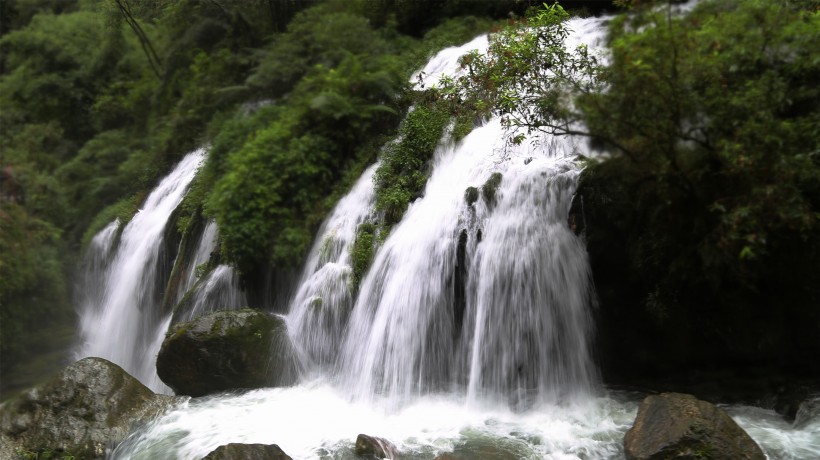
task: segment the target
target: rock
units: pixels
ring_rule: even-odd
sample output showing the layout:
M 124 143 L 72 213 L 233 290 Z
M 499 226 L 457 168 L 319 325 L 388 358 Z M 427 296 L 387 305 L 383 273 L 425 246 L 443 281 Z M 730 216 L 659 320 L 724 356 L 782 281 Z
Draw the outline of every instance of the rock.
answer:
M 495 172 L 488 179 L 482 186 L 482 194 L 488 206 L 495 204 L 496 192 L 501 183 L 503 177 L 501 173 Z
M 820 394 L 814 394 L 799 405 L 793 425 L 795 429 L 805 429 L 810 426 L 816 426 L 820 429 Z
M 62 456 L 86 459 L 104 458 L 107 449 L 120 441 L 137 425 L 147 421 L 169 407 L 177 398 L 156 394 L 115 364 L 101 358 L 85 358 L 67 367 L 50 380 L 23 393 L 0 406 L 0 458 L 16 458 L 18 452 L 41 452 L 58 453 Z
M 223 445 L 208 454 L 201 460 L 293 460 L 285 453 L 275 444 L 270 445 L 256 444 L 248 444 L 230 443 L 232 444 Z
M 470 460 L 475 459 L 498 460 L 516 460 L 524 458 L 535 458 L 539 457 L 531 448 L 528 444 L 520 440 L 507 438 L 494 438 L 476 437 L 459 444 L 450 452 L 438 455 L 434 460 Z
M 177 393 L 196 397 L 223 391 L 239 389 L 251 389 L 292 383 L 295 373 L 294 360 L 284 321 L 277 316 L 247 308 L 242 310 L 218 311 L 185 323 L 176 324 L 167 334 L 157 358 L 157 369 L 159 377 Z
M 367 458 L 388 459 L 396 459 L 400 457 L 397 449 L 392 443 L 384 439 L 363 434 L 359 434 L 356 440 L 355 448 L 355 452 L 358 456 Z
M 624 439 L 626 458 L 632 460 L 654 460 L 683 458 L 744 459 L 765 460 L 765 456 L 755 441 L 723 411 L 712 404 L 698 399 L 690 395 L 675 393 L 665 393 L 646 397 L 641 404 L 634 424 L 627 432 Z
M 479 196 L 479 191 L 476 187 L 468 187 L 465 191 L 465 200 L 468 205 L 472 205 L 478 200 Z

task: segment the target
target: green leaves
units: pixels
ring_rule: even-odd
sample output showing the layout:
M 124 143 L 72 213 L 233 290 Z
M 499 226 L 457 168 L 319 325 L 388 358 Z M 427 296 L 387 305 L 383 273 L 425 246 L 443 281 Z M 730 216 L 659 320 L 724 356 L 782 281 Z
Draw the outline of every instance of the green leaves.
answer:
M 570 133 L 580 116 L 570 103 L 574 95 L 594 93 L 601 88 L 599 60 L 583 45 L 571 50 L 564 43 L 570 32 L 566 24 L 569 15 L 557 3 L 539 10 L 526 20 L 491 35 L 487 54 L 469 53 L 461 58 L 461 64 L 468 72 L 457 79 L 443 79 L 439 83 L 438 94 L 452 105 L 454 111 L 470 111 L 485 115 L 492 113 L 502 116 L 502 122 L 512 130 L 522 129 L 528 132 L 538 130 L 556 134 Z
M 397 141 L 386 146 L 382 154 L 382 162 L 376 171 L 374 179 L 376 186 L 376 209 L 384 214 L 385 233 L 400 220 L 412 199 L 421 193 L 427 179 L 427 165 L 450 120 L 449 114 L 438 107 L 421 105 L 414 108 L 408 115 L 400 127 Z

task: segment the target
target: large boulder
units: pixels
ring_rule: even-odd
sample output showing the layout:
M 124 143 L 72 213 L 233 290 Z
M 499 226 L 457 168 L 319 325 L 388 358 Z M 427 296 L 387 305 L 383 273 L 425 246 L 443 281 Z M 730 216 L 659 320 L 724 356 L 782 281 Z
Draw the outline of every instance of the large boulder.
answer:
M 67 367 L 50 380 L 25 392 L 0 405 L 0 458 L 15 458 L 24 453 L 53 452 L 79 459 L 91 459 L 104 458 L 107 449 L 121 440 L 137 425 L 147 421 L 172 405 L 177 398 L 155 394 L 117 365 L 100 358 L 85 358 Z
M 624 439 L 626 458 L 630 460 L 656 460 L 705 458 L 714 459 L 744 459 L 765 460 L 765 455 L 755 441 L 722 410 L 712 404 L 689 395 L 676 393 L 664 393 L 659 395 L 648 396 L 641 404 L 634 424 L 627 432 Z
M 201 460 L 292 460 L 292 458 L 285 453 L 275 444 L 270 445 L 258 444 L 246 444 L 233 443 L 220 446 Z
M 173 327 L 166 336 L 157 358 L 157 369 L 159 377 L 178 394 L 197 396 L 238 389 L 251 389 L 292 383 L 294 375 L 294 360 L 284 321 L 277 316 L 247 308 L 240 310 L 215 312 Z

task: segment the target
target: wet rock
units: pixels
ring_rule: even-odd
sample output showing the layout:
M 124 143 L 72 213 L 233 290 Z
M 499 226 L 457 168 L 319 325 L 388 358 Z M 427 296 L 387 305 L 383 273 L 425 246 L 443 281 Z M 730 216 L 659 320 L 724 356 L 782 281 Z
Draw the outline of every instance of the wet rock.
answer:
M 501 183 L 503 177 L 501 173 L 495 172 L 488 179 L 482 186 L 482 194 L 488 206 L 494 205 L 496 198 L 496 194 L 497 190 Z
M 178 324 L 171 329 L 164 340 L 157 358 L 157 369 L 159 377 L 178 394 L 197 396 L 238 389 L 252 389 L 292 383 L 294 376 L 294 360 L 284 321 L 277 316 L 247 308 L 240 310 L 215 312 L 188 322 Z
M 470 460 L 475 459 L 498 460 L 517 460 L 523 458 L 535 458 L 537 456 L 527 444 L 522 441 L 513 439 L 475 438 L 456 446 L 452 452 L 442 454 L 436 457 L 435 460 Z
M 820 394 L 815 394 L 810 397 L 801 403 L 796 413 L 795 419 L 793 424 L 796 429 L 803 429 L 809 426 L 817 425 L 820 429 Z
M 17 458 L 18 453 L 50 453 L 58 458 L 69 457 L 88 459 L 104 458 L 107 449 L 123 439 L 135 426 L 145 422 L 171 406 L 178 398 L 156 394 L 115 364 L 101 358 L 85 358 L 67 367 L 50 380 L 23 393 L 0 406 L 0 458 Z
M 371 459 L 395 459 L 399 458 L 399 454 L 397 448 L 387 440 L 380 438 L 363 434 L 359 434 L 356 441 L 355 448 L 355 453 L 361 457 Z
M 712 404 L 689 395 L 677 393 L 666 393 L 658 395 L 647 396 L 641 404 L 633 427 L 629 429 L 624 438 L 626 458 L 632 460 L 646 460 L 706 458 L 746 459 L 765 460 L 765 456 L 755 441 L 723 411 Z
M 246 444 L 232 443 L 218 447 L 201 460 L 293 460 L 285 453 L 275 444 L 270 445 L 258 444 Z
M 472 205 L 478 200 L 479 196 L 479 190 L 475 187 L 470 186 L 465 191 L 465 200 L 468 205 Z

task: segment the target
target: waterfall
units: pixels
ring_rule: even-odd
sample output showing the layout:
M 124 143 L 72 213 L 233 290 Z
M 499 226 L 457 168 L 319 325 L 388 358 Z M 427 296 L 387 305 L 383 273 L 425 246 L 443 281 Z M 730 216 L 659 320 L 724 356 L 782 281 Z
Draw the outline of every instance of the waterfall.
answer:
M 176 293 L 176 310 L 174 314 L 174 322 L 187 321 L 214 311 L 240 308 L 247 304 L 245 296 L 239 286 L 239 278 L 235 270 L 228 265 L 220 264 L 210 270 L 205 270 L 217 246 L 218 236 L 218 229 L 215 221 L 209 221 L 203 230 L 196 249 L 190 261 L 182 261 L 186 267 L 182 282 Z M 181 253 L 178 258 L 185 257 Z
M 289 316 L 291 335 L 306 365 L 335 374 L 359 399 L 385 398 L 399 404 L 429 392 L 463 389 L 471 401 L 488 397 L 502 399 L 519 406 L 588 393 L 598 381 L 587 344 L 591 333 L 591 281 L 585 248 L 566 222 L 579 171 L 573 160 L 581 148 L 573 139 L 544 137 L 521 146 L 512 145 L 497 118 L 475 130 L 458 144 L 443 138 L 433 160 L 432 173 L 421 198 L 414 202 L 380 248 L 357 293 L 351 292 L 349 254 L 359 223 L 374 217 L 372 176 L 375 167 L 367 171 L 349 194 L 335 208 L 315 242 Z M 442 51 L 412 78 L 424 87 L 435 83 L 443 75 L 458 75 L 458 57 L 471 50 L 487 48 L 486 35 L 461 46 Z M 464 195 L 471 186 L 478 195 L 483 188 L 486 196 L 469 203 Z
M 171 317 L 168 313 L 159 310 L 166 273 L 159 271 L 163 232 L 171 214 L 181 201 L 205 154 L 203 148 L 186 155 L 172 172 L 161 181 L 148 197 L 138 212 L 123 229 L 116 247 L 112 246 L 118 223 L 112 223 L 95 237 L 89 249 L 89 259 L 100 261 L 91 265 L 94 272 L 86 276 L 86 292 L 97 293 L 86 297 L 79 307 L 81 345 L 75 354 L 77 359 L 89 356 L 103 357 L 118 364 L 155 391 L 167 392 L 171 391 L 157 377 L 155 367 L 155 359 Z
M 196 284 L 198 277 L 197 269 L 202 265 L 207 263 L 216 247 L 217 243 L 218 231 L 215 221 L 209 221 L 201 235 L 197 249 L 185 275 L 183 284 L 179 290 L 176 301 L 179 302 L 187 291 L 192 288 Z
M 219 446 L 230 443 L 277 444 L 295 459 L 354 458 L 353 443 L 360 432 L 390 439 L 405 458 L 524 458 L 579 459 L 623 458 L 623 435 L 634 421 L 640 397 L 630 393 L 592 391 L 598 382 L 589 347 L 593 298 L 587 257 L 581 240 L 568 228 L 568 215 L 580 168 L 573 158 L 587 146 L 568 138 L 556 139 L 545 136 L 519 146 L 510 145 L 497 118 L 478 128 L 458 143 L 443 139 L 433 158 L 432 173 L 422 196 L 411 205 L 402 220 L 378 247 L 370 268 L 357 287 L 352 285 L 351 251 L 360 224 L 375 221 L 373 175 L 377 166 L 370 167 L 336 207 L 319 230 L 286 317 L 290 336 L 307 372 L 299 385 L 190 399 L 131 434 L 110 456 L 115 459 L 155 458 L 200 459 Z M 787 426 L 772 412 L 762 417 L 754 413 L 739 420 L 772 458 L 816 458 L 820 453 L 816 441 L 816 413 L 806 429 Z M 466 45 L 440 52 L 413 80 L 426 86 L 457 71 L 456 59 L 466 51 L 487 48 L 487 37 L 480 37 Z M 602 36 L 601 19 L 573 19 L 569 26 L 582 34 L 585 42 Z M 101 232 L 99 246 L 112 245 L 106 239 Z
M 568 213 L 579 170 L 572 159 L 578 148 L 571 139 L 518 146 L 508 145 L 498 119 L 474 131 L 457 145 L 445 141 L 436 153 L 433 169 L 422 198 L 413 203 L 376 255 L 372 267 L 362 283 L 339 360 L 342 376 L 361 398 L 378 394 L 402 401 L 433 391 L 467 387 L 471 399 L 483 395 L 508 399 L 516 405 L 590 390 L 596 381 L 589 350 L 591 291 L 590 275 L 584 246 L 567 224 Z M 468 187 L 487 190 L 473 204 L 465 198 Z M 491 179 L 500 180 L 495 190 Z

